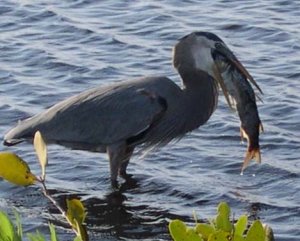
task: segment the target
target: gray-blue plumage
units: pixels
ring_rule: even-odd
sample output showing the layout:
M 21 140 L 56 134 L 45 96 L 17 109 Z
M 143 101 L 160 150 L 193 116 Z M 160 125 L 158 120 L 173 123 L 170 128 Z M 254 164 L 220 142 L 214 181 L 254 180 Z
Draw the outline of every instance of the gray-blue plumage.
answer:
M 200 92 L 195 89 L 195 94 L 192 99 L 187 97 L 182 89 L 172 81 L 165 77 L 147 77 L 145 78 L 122 82 L 107 86 L 103 86 L 89 90 L 65 100 L 57 104 L 45 111 L 21 122 L 5 136 L 5 140 L 10 140 L 13 145 L 13 140 L 30 139 L 38 129 L 41 132 L 48 143 L 57 143 L 80 149 L 87 149 L 93 151 L 101 150 L 108 145 L 121 141 L 125 141 L 149 144 L 167 143 L 168 141 L 196 128 L 207 120 L 211 113 L 209 113 L 201 119 L 203 109 L 201 102 L 202 97 Z M 188 105 L 190 101 L 194 106 L 189 113 L 182 107 Z M 214 108 L 214 103 L 212 103 L 211 112 Z M 198 104 L 194 101 L 199 99 Z M 201 113 L 201 116 L 196 114 Z

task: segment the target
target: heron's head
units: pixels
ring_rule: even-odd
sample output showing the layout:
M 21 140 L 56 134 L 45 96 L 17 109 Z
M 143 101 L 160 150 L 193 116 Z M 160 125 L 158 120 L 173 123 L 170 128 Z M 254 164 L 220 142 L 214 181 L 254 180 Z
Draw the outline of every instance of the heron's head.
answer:
M 196 70 L 204 72 L 208 74 L 219 83 L 220 87 L 225 86 L 221 74 L 217 65 L 217 60 L 219 56 L 222 56 L 222 59 L 238 70 L 239 72 L 253 83 L 259 88 L 252 77 L 245 68 L 236 57 L 233 53 L 219 37 L 212 33 L 208 32 L 193 32 L 181 38 L 174 48 L 173 55 L 173 61 L 174 67 L 178 70 L 180 74 L 185 73 Z M 224 89 L 222 88 L 225 95 L 228 95 L 224 91 Z
M 183 71 L 200 70 L 209 74 L 214 77 L 213 69 L 215 64 L 214 57 L 213 57 L 218 50 L 223 51 L 227 48 L 222 40 L 214 34 L 207 32 L 194 32 L 181 38 L 174 48 L 173 55 L 173 59 L 174 67 L 178 69 L 179 72 Z

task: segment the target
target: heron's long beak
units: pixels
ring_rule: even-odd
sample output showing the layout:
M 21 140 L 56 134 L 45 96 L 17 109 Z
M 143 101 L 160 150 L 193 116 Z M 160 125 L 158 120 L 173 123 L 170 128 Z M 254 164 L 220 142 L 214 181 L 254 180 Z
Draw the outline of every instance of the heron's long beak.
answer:
M 233 66 L 237 68 L 242 75 L 247 79 L 258 89 L 261 94 L 263 94 L 262 90 L 260 88 L 256 82 L 246 69 L 235 56 L 229 48 L 224 44 L 218 43 L 215 47 L 217 52 L 226 58 Z

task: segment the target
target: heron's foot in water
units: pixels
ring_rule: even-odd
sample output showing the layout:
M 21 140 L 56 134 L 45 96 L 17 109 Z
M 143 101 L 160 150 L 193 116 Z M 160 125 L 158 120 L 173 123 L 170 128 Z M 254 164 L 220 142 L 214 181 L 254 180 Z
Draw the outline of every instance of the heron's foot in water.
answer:
M 138 181 L 132 176 L 134 175 L 128 175 L 124 182 L 121 184 L 119 190 L 122 192 L 128 190 L 137 188 L 139 185 L 138 186 Z
M 119 188 L 120 187 L 118 182 L 117 179 L 111 179 L 111 186 L 114 190 L 118 190 Z
M 127 178 L 123 177 L 125 181 L 126 182 L 120 183 L 119 184 L 118 180 L 112 180 L 111 178 L 111 186 L 114 192 L 115 191 L 124 191 L 130 189 L 136 188 L 138 184 L 137 180 L 133 178 L 133 175 L 127 174 L 126 173 L 126 177 Z
M 119 175 L 119 177 L 123 178 L 125 181 L 125 183 L 129 182 L 128 183 L 132 182 L 133 178 L 133 175 L 132 174 L 128 174 L 126 170 L 126 168 L 120 168 L 118 173 Z M 116 177 L 114 174 L 112 179 L 111 177 L 111 185 L 113 189 L 118 190 L 120 187 L 121 186 L 119 182 L 118 181 L 117 175 Z
M 127 167 L 129 163 L 129 159 L 123 162 L 122 163 L 120 166 L 119 171 L 118 169 L 119 176 L 126 180 L 132 178 L 133 175 L 127 173 Z
M 127 170 L 123 170 L 119 172 L 119 176 L 126 180 L 129 179 L 130 179 L 134 176 L 131 174 L 129 174 L 125 171 Z

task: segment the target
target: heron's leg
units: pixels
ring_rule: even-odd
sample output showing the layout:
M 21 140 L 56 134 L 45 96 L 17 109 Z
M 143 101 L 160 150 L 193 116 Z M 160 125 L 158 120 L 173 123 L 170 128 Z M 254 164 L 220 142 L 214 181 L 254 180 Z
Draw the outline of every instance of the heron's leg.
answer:
M 134 150 L 134 147 L 127 147 L 126 154 L 126 159 L 122 162 L 120 167 L 119 170 L 119 175 L 125 179 L 129 177 L 131 177 L 131 175 L 127 174 L 126 170 L 129 163 L 129 162 Z
M 110 174 L 111 182 L 113 187 L 118 187 L 117 178 L 119 171 L 120 167 L 124 160 L 127 160 L 127 148 L 128 148 L 125 142 L 121 142 L 123 143 L 118 143 L 107 146 L 107 152 L 109 157 L 110 167 Z

